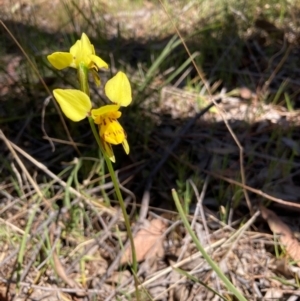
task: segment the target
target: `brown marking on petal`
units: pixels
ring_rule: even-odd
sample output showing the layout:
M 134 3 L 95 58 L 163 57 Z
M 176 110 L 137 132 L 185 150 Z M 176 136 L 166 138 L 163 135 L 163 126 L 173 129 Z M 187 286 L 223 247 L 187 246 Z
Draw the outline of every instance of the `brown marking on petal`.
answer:
M 115 118 L 109 117 L 108 118 L 111 124 L 112 123 L 116 121 L 116 119 Z
M 102 135 L 105 137 L 108 137 L 112 134 L 110 132 L 106 132 Z M 105 140 L 105 139 L 104 138 L 104 140 Z

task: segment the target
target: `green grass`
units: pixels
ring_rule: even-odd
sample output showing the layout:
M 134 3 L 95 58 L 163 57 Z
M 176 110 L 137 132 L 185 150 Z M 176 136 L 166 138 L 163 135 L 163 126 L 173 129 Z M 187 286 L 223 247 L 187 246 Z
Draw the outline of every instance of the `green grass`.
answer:
M 28 55 L 51 91 L 58 87 L 77 87 L 72 70 L 57 72 L 47 62 L 46 55 L 56 50 L 67 51 L 84 30 L 90 37 L 97 51 L 112 66 L 109 71 L 100 73 L 104 82 L 118 70 L 125 70 L 132 84 L 134 100 L 133 105 L 123 110 L 121 121 L 127 133 L 131 149 L 130 156 L 125 156 L 121 148 L 116 147 L 118 177 L 125 188 L 122 192 L 127 201 L 133 229 L 138 217 L 138 210 L 149 175 L 190 118 L 187 98 L 202 109 L 224 89 L 223 94 L 247 108 L 244 119 L 232 122 L 232 128 L 244 148 L 246 182 L 258 189 L 269 188 L 275 192 L 285 179 L 288 183 L 293 169 L 298 168 L 299 125 L 292 118 L 299 108 L 298 94 L 297 41 L 290 41 L 290 50 L 284 47 L 283 33 L 287 36 L 298 29 L 299 5 L 297 1 L 258 0 L 251 2 L 231 0 L 225 1 L 162 1 L 192 53 L 189 57 L 159 1 L 147 2 L 139 0 L 135 1 L 94 2 L 64 1 L 51 13 L 49 3 L 43 2 L 27 13 L 25 8 L 15 8 L 1 17 Z M 58 234 L 56 251 L 66 271 L 70 265 L 80 285 L 89 284 L 91 289 L 100 287 L 92 278 L 107 283 L 104 275 L 96 276 L 97 263 L 108 264 L 116 257 L 126 235 L 122 216 L 117 217 L 116 195 L 87 123 L 66 122 L 72 137 L 79 146 L 79 154 L 70 145 L 64 128 L 52 101 L 47 107 L 44 103 L 47 94 L 38 76 L 4 29 L 0 50 L 1 79 L 0 126 L 6 136 L 38 161 L 44 164 L 46 168 L 22 156 L 27 170 L 51 205 L 47 207 L 45 202 L 37 199 L 37 193 L 12 153 L 2 145 L 1 172 L 0 180 L 3 202 L 0 206 L 1 218 L 23 231 L 23 236 L 1 223 L 0 241 L 14 249 L 19 248 L 15 270 L 20 288 L 26 278 L 44 280 L 48 274 L 59 284 L 61 276 L 56 272 L 51 254 L 53 246 L 49 224 L 41 226 L 52 214 L 56 214 L 56 226 L 62 231 Z M 152 180 L 151 204 L 158 208 L 152 210 L 172 210 L 172 217 L 167 216 L 169 223 L 173 224 L 173 216 L 177 212 L 171 196 L 171 189 L 175 187 L 182 207 L 181 219 L 188 215 L 197 201 L 189 179 L 201 190 L 206 169 L 241 182 L 238 151 L 223 151 L 237 147 L 221 120 L 218 109 L 213 108 L 182 137 L 179 146 L 170 153 L 166 163 Z M 243 189 L 216 177 L 210 179 L 204 202 L 225 224 L 231 211 L 234 219 L 244 218 L 246 208 Z M 106 100 L 102 89 L 92 89 L 93 103 L 102 105 Z M 116 282 L 120 289 L 116 298 L 126 297 L 129 301 L 134 297 L 128 293 L 132 288 Z M 286 107 L 284 118 L 272 122 L 272 117 L 265 117 L 267 112 L 281 112 Z M 242 101 L 239 90 L 245 86 L 256 96 Z M 232 111 L 230 105 L 221 107 L 229 114 L 232 121 L 241 115 L 240 111 Z M 179 96 L 170 92 L 166 98 L 161 91 L 175 85 L 180 92 Z M 194 283 L 198 281 L 193 274 L 182 269 L 177 271 Z M 41 123 L 49 137 L 57 139 L 54 152 L 47 141 Z M 193 60 L 205 74 L 206 86 L 193 66 Z M 86 254 L 84 245 L 94 244 L 93 254 Z M 38 271 L 29 268 L 28 275 L 22 274 L 32 261 Z M 140 293 L 149 296 L 151 288 L 145 287 Z M 7 274 L 0 276 L 9 279 L 13 272 L 7 267 Z M 134 199 L 126 189 L 133 191 L 138 202 L 134 204 Z M 190 231 L 186 222 L 179 231 Z M 190 249 L 200 248 L 195 239 Z M 66 184 L 62 184 L 47 171 L 50 171 Z M 8 198 L 17 202 L 9 208 Z M 229 281 L 218 275 L 233 291 Z M 44 109 L 46 113 L 42 122 L 41 113 Z M 213 291 L 215 287 L 210 283 L 207 287 Z M 288 139 L 288 146 L 282 141 Z M 224 292 L 222 298 L 229 298 Z M 246 297 L 239 295 L 241 301 Z

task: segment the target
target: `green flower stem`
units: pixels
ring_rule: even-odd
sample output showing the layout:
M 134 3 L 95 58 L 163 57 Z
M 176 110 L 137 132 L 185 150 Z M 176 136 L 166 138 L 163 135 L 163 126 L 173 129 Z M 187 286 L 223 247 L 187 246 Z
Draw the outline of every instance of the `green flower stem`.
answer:
M 90 98 L 90 94 L 88 80 L 88 68 L 83 64 L 85 63 L 80 63 L 80 64 L 78 68 L 78 78 L 80 85 L 80 90 L 87 94 Z
M 230 292 L 231 290 L 232 294 L 234 294 L 239 301 L 247 301 L 247 300 L 242 294 L 232 283 L 225 275 L 220 268 L 216 262 L 214 262 L 212 258 L 207 254 L 205 250 L 200 243 L 196 235 L 191 227 L 184 211 L 182 207 L 177 193 L 175 189 L 172 189 L 172 196 L 180 216 L 185 227 L 187 231 L 191 237 L 197 248 L 201 253 L 203 257 L 223 282 Z
M 99 133 L 97 131 L 93 120 L 92 117 L 88 117 L 89 122 L 93 133 L 96 140 L 103 155 L 111 177 L 116 193 L 121 208 L 125 223 L 126 228 L 130 243 L 132 256 L 133 273 L 135 281 L 136 290 L 137 296 L 137 300 L 140 300 L 138 290 L 138 280 L 136 276 L 137 274 L 137 261 L 136 254 L 133 237 L 130 224 L 129 218 L 127 214 L 125 205 L 119 186 L 115 173 L 114 169 L 110 160 L 105 153 L 99 137 Z
M 105 153 L 102 145 L 92 117 L 89 117 L 89 122 L 93 133 L 97 142 L 106 162 L 111 178 L 113 182 L 114 186 L 121 208 L 124 218 L 126 228 L 130 242 L 132 250 L 132 254 L 133 270 L 136 274 L 137 270 L 137 264 L 136 255 L 133 238 L 131 229 L 130 224 L 129 218 L 126 211 L 125 205 L 119 186 L 114 170 L 112 164 L 110 160 Z
M 140 296 L 138 288 L 137 269 L 137 263 L 136 254 L 133 237 L 131 229 L 130 224 L 129 218 L 127 214 L 125 205 L 119 186 L 112 164 L 110 160 L 105 153 L 103 146 L 100 140 L 98 131 L 96 129 L 93 118 L 89 116 L 88 118 L 92 131 L 100 149 L 103 155 L 111 177 L 116 193 L 122 212 L 124 219 L 127 232 L 131 246 L 132 262 L 133 275 L 134 277 L 136 292 L 136 298 L 138 301 L 140 300 Z M 79 65 L 78 72 L 78 76 L 80 85 L 80 89 L 90 97 L 89 87 L 88 80 L 88 69 L 83 63 Z

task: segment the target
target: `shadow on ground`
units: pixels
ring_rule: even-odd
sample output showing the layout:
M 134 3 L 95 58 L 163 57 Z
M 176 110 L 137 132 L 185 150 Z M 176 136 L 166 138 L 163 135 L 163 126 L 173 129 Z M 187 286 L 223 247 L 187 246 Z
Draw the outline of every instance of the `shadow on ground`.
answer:
M 223 84 L 213 93 L 218 94 L 222 86 L 229 91 L 237 87 L 247 87 L 252 94 L 249 99 L 243 101 L 241 95 L 235 96 L 242 102 L 261 109 L 257 102 L 261 101 L 270 102 L 276 98 L 276 103 L 285 107 L 288 95 L 294 108 L 299 107 L 299 72 L 298 61 L 299 45 L 290 43 L 286 40 L 283 32 L 263 19 L 257 20 L 254 33 L 244 40 L 238 34 L 234 16 L 222 25 L 223 30 L 210 29 L 186 39 L 191 53 L 198 51 L 202 54 L 196 58 L 196 62 L 202 66 L 207 78 L 212 81 L 221 80 Z M 45 107 L 46 93 L 38 78 L 31 69 L 21 52 L 6 31 L 1 27 L 2 66 L 0 91 L 1 99 L 0 107 L 1 129 L 9 139 L 57 174 L 66 166 L 61 162 L 70 162 L 78 155 L 69 144 L 56 143 L 54 152 L 48 141 L 43 138 L 45 134 L 42 130 L 42 124 L 48 136 L 58 139 L 66 140 L 66 136 L 57 113 L 52 103 Z M 245 150 L 245 172 L 248 185 L 259 189 L 263 189 L 276 196 L 293 201 L 298 203 L 299 176 L 297 171 L 299 167 L 299 128 L 296 122 L 295 114 L 277 107 L 278 111 L 285 111 L 274 123 L 271 118 L 252 123 L 239 120 L 233 114 L 229 121 Z M 171 101 L 161 98 L 160 91 L 155 90 L 156 80 L 158 87 L 163 81 L 165 71 L 171 68 L 175 69 L 182 65 L 188 57 L 183 47 L 178 45 L 159 66 L 159 76 L 142 92 L 137 91 L 140 83 L 136 76 L 132 78 L 134 99 L 145 99 L 145 104 L 150 99 L 151 105 L 132 106 L 125 110 L 123 121 L 131 147 L 130 157 L 124 156 L 122 148 L 116 147 L 117 169 L 140 162 L 139 168 L 133 168 L 120 174 L 120 180 L 134 175 L 127 187 L 136 192 L 141 200 L 150 172 L 156 165 L 191 117 L 183 117 L 171 118 L 172 112 L 153 113 L 152 109 L 161 105 L 161 101 Z M 189 130 L 181 136 L 179 146 L 173 150 L 168 159 L 153 178 L 151 200 L 153 205 L 168 208 L 173 207 L 170 197 L 170 189 L 176 187 L 183 197 L 187 187 L 186 179 L 194 179 L 196 186 L 201 187 L 206 176 L 203 168 L 240 181 L 239 151 L 223 122 L 214 122 L 213 116 L 211 120 L 200 118 Z M 4 22 L 33 60 L 50 89 L 77 83 L 72 79 L 74 75 L 70 70 L 61 72 L 58 79 L 44 57 L 56 49 L 67 50 L 75 38 L 75 34 L 57 33 L 50 33 L 31 26 L 9 20 Z M 172 37 L 144 42 L 119 38 L 109 39 L 102 36 L 91 40 L 96 48 L 101 50 L 101 56 L 117 69 L 128 63 L 128 70 L 137 70 L 139 65 L 146 70 L 151 66 L 153 57 L 158 57 Z M 207 195 L 207 204 L 216 210 L 222 204 L 245 205 L 241 189 L 217 178 L 211 178 Z M 97 148 L 86 122 L 75 123 L 67 121 L 71 135 L 78 144 L 82 156 L 97 157 Z M 192 70 L 187 77 L 178 82 L 181 74 L 176 76 L 170 84 L 176 84 L 183 89 L 182 98 L 188 82 L 197 76 Z M 7 165 L 11 159 L 8 151 L 2 143 L 3 161 Z M 6 165 L 3 169 L 2 178 L 11 176 L 12 170 Z M 90 165 L 82 168 L 81 181 L 87 176 Z M 28 167 L 32 175 L 37 169 L 29 164 Z M 100 93 L 94 99 L 101 101 L 104 96 Z M 41 117 L 44 107 L 46 111 L 44 122 Z M 256 195 L 252 195 L 255 204 L 259 199 Z M 274 74 L 267 86 L 264 84 Z M 239 101 L 231 106 L 239 107 Z M 280 70 L 275 69 L 281 64 Z M 191 202 L 195 202 L 194 195 Z

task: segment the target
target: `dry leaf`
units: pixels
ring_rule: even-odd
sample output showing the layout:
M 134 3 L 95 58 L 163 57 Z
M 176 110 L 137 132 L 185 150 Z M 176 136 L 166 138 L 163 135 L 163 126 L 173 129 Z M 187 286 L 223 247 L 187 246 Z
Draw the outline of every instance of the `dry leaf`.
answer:
M 269 288 L 266 293 L 264 297 L 265 300 L 274 300 L 272 299 L 276 300 L 277 298 L 277 300 L 282 298 L 283 296 L 283 291 L 281 289 L 273 288 Z
M 137 261 L 140 262 L 147 259 L 154 257 L 162 257 L 164 253 L 163 242 L 163 234 L 166 228 L 166 224 L 162 220 L 158 219 L 154 219 L 150 222 L 147 221 L 146 225 L 138 232 L 134 238 L 134 242 L 136 253 Z M 124 263 L 132 262 L 131 249 L 132 248 L 128 247 L 125 252 L 121 259 L 121 264 L 126 264 Z
M 300 244 L 296 238 L 294 237 L 293 233 L 289 227 L 284 223 L 280 220 L 280 219 L 273 211 L 269 210 L 262 206 L 260 206 L 261 213 L 263 218 L 268 222 L 270 228 L 273 233 L 279 236 L 279 240 L 280 242 L 286 250 L 289 256 L 295 261 L 296 261 L 298 266 L 300 266 Z
M 240 96 L 244 99 L 248 99 L 252 98 L 253 94 L 254 94 L 251 90 L 246 87 L 241 87 L 240 90 Z
M 131 275 L 129 271 L 127 270 L 123 271 L 117 271 L 113 272 L 113 274 L 107 279 L 107 283 L 113 283 L 115 285 L 119 285 L 126 284 L 126 282 L 130 279 Z

